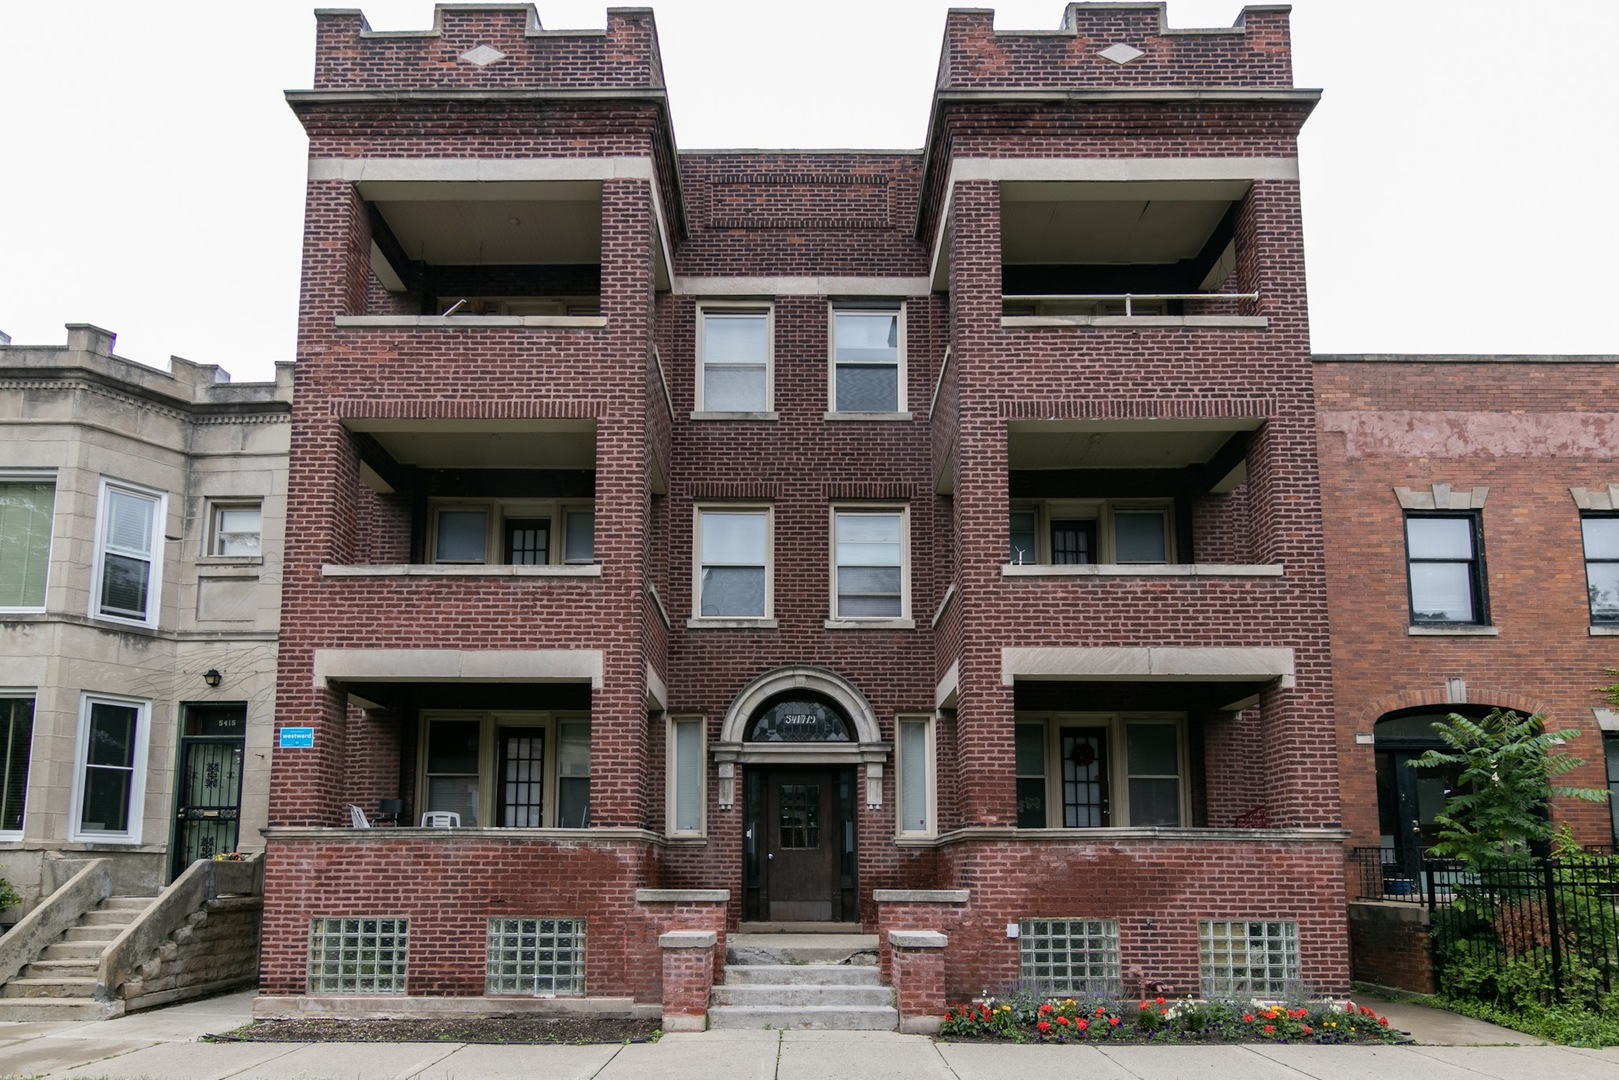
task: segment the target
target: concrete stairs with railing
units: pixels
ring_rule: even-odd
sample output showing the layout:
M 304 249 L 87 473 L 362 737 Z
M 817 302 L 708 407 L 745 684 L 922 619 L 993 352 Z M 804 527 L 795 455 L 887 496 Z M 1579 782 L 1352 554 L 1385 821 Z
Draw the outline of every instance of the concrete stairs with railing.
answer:
M 54 942 L 44 947 L 37 957 L 0 988 L 0 1021 L 82 1020 L 101 1019 L 111 1015 L 108 1003 L 96 1000 L 98 970 L 104 950 L 154 904 L 156 897 L 109 897 L 85 913 Z
M 898 1019 L 891 989 L 880 984 L 876 936 L 856 934 L 733 934 L 728 937 L 724 983 L 712 989 L 708 1017 L 709 1028 L 784 1029 L 896 1030 Z

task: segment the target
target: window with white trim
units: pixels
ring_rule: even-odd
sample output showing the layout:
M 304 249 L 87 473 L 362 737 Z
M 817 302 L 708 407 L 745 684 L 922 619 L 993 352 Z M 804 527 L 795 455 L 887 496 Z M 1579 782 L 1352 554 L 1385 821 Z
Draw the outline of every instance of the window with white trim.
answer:
M 705 761 L 706 724 L 703 716 L 671 717 L 668 722 L 666 832 L 671 836 L 701 837 L 705 831 L 706 766 Z
M 1019 922 L 1020 984 L 1046 994 L 1101 996 L 1117 995 L 1122 987 L 1118 921 L 1109 919 L 1026 919 Z
M 694 617 L 700 619 L 769 619 L 773 613 L 772 509 L 765 506 L 698 506 L 695 511 L 696 555 L 694 573 Z
M 102 480 L 100 490 L 91 615 L 156 625 L 160 603 L 163 537 L 166 495 Z
M 55 474 L 6 472 L 0 474 L 0 610 L 41 610 L 44 606 L 51 546 L 55 485 Z
M 491 501 L 438 500 L 432 506 L 429 542 L 430 561 L 437 564 L 462 565 L 588 565 L 594 562 L 594 512 L 590 505 L 511 500 Z
M 492 995 L 524 995 L 536 997 L 577 996 L 585 994 L 585 959 L 586 919 L 489 918 L 486 958 L 486 993 Z
M 1584 513 L 1581 518 L 1589 607 L 1592 624 L 1609 625 L 1619 623 L 1619 513 Z
M 1199 926 L 1201 981 L 1202 994 L 1206 997 L 1280 997 L 1298 990 L 1300 976 L 1298 925 L 1295 921 L 1200 921 Z
M 1064 500 L 1012 505 L 1010 513 L 1008 559 L 1012 565 L 1168 564 L 1174 561 L 1173 517 L 1170 505 L 1162 501 Z
M 589 717 L 531 713 L 440 712 L 423 714 L 421 729 L 419 812 L 446 811 L 457 813 L 462 827 L 584 828 L 588 826 L 591 753 Z
M 0 695 L 0 839 L 21 839 L 24 824 L 34 711 L 34 699 L 32 695 L 8 693 Z
M 1179 826 L 1188 821 L 1185 719 L 1168 715 L 1074 714 L 1039 715 L 1018 714 L 1014 731 L 1017 822 L 1019 828 L 1083 828 Z
M 929 716 L 901 716 L 896 718 L 896 756 L 898 831 L 900 835 L 931 835 L 934 831 L 935 777 L 933 733 L 933 718 Z
M 703 414 L 762 414 L 771 411 L 773 396 L 773 310 L 769 305 L 704 305 L 698 308 L 697 373 L 697 412 Z
M 141 838 L 150 705 L 147 701 L 86 694 L 82 699 L 75 769 L 74 814 L 71 839 L 84 841 L 138 843 Z
M 409 920 L 405 918 L 312 918 L 307 990 L 311 994 L 405 994 L 406 990 Z
M 861 304 L 845 302 L 834 304 L 831 310 L 831 412 L 845 414 L 897 414 L 907 409 L 904 325 L 904 310 L 901 304 Z
M 889 620 L 909 618 L 908 507 L 876 506 L 872 507 L 834 507 L 832 513 L 833 574 L 832 583 L 832 618 L 840 620 Z
M 211 504 L 207 555 L 215 557 L 232 558 L 256 558 L 261 556 L 262 504 L 258 502 L 222 502 Z

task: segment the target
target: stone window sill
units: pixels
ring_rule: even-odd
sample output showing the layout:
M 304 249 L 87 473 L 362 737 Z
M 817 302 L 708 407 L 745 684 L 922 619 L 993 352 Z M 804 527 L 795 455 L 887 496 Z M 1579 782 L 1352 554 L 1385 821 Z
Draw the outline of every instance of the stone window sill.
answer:
M 1494 626 L 1441 626 L 1413 625 L 1408 628 L 1408 636 L 1465 637 L 1490 637 L 1499 636 L 1499 628 Z
M 830 618 L 824 621 L 824 628 L 839 630 L 915 630 L 915 620 L 906 618 L 880 619 L 842 619 Z
M 1066 327 L 1091 327 L 1121 329 L 1196 328 L 1203 329 L 1263 329 L 1268 327 L 1268 316 L 1158 316 L 1024 315 L 1001 317 L 1002 329 Z
M 913 420 L 913 414 L 907 411 L 903 412 L 840 412 L 828 411 L 823 416 L 824 421 L 851 422 L 908 422 Z
M 1610 636 L 1619 637 L 1619 625 L 1593 625 L 1589 627 L 1589 636 L 1598 637 L 1603 637 Z
M 518 328 L 541 329 L 592 329 L 606 327 L 606 316 L 488 316 L 466 315 L 442 316 L 387 316 L 335 316 L 335 327 L 347 329 L 503 329 Z
M 582 578 L 601 577 L 602 571 L 601 564 L 566 565 L 451 565 L 417 564 L 355 565 L 326 563 L 322 565 L 322 577 L 539 577 Z
M 778 413 L 772 409 L 767 411 L 739 411 L 735 412 L 721 411 L 694 411 L 690 413 L 690 419 L 694 421 L 755 421 L 774 422 L 779 419 Z
M 1245 578 L 1283 577 L 1285 572 L 1282 564 L 1099 564 L 1067 565 L 1038 564 L 1005 564 L 1001 567 L 1002 577 L 1237 577 Z
M 686 625 L 688 629 L 775 629 L 779 626 L 775 618 L 698 618 L 694 617 L 687 620 Z

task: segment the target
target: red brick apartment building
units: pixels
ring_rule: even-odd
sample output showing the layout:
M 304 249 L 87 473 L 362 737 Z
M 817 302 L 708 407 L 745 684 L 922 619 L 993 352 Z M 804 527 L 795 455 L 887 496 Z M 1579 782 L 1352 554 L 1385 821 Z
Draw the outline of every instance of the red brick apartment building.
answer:
M 652 12 L 610 8 L 605 31 L 544 31 L 527 5 L 439 6 L 430 31 L 374 33 L 357 11 L 320 11 L 314 87 L 287 95 L 311 140 L 261 972 L 263 1013 L 540 1006 L 700 1013 L 728 935 L 763 926 L 875 933 L 905 1012 L 1018 982 L 1278 995 L 1293 984 L 1343 992 L 1350 977 L 1344 842 L 1378 846 L 1368 736 L 1381 716 L 1441 701 L 1536 705 L 1532 668 L 1504 666 L 1554 600 L 1527 558 L 1494 591 L 1500 636 L 1407 637 L 1400 513 L 1474 518 L 1491 470 L 1423 457 L 1357 473 L 1366 441 L 1403 395 L 1387 364 L 1320 364 L 1330 491 L 1323 497 L 1305 296 L 1296 139 L 1319 94 L 1292 86 L 1287 8 L 1250 6 L 1230 29 L 1168 30 L 1162 4 L 1075 4 L 1055 32 L 998 32 L 988 10 L 951 11 L 921 152 L 691 152 L 675 147 Z M 1323 508 L 1346 557 L 1381 556 L 1377 577 L 1344 582 L 1338 621 L 1353 699 L 1333 695 Z M 1449 401 L 1457 377 L 1509 395 L 1492 368 L 1433 362 L 1434 394 Z M 1492 555 L 1552 542 L 1483 513 Z M 1611 502 L 1613 476 L 1550 468 L 1545 479 Z M 1572 512 L 1559 519 L 1557 581 L 1578 586 Z M 1424 676 L 1390 681 L 1394 658 L 1421 654 Z

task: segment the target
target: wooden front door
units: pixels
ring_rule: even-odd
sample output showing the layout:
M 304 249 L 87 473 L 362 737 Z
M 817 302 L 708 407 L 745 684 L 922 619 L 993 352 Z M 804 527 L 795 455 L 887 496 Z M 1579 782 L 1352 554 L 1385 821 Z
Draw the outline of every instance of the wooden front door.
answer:
M 839 855 L 842 830 L 835 814 L 834 776 L 827 772 L 774 772 L 767 777 L 764 815 L 766 892 L 768 897 L 768 919 L 772 921 L 832 921 L 840 905 Z

